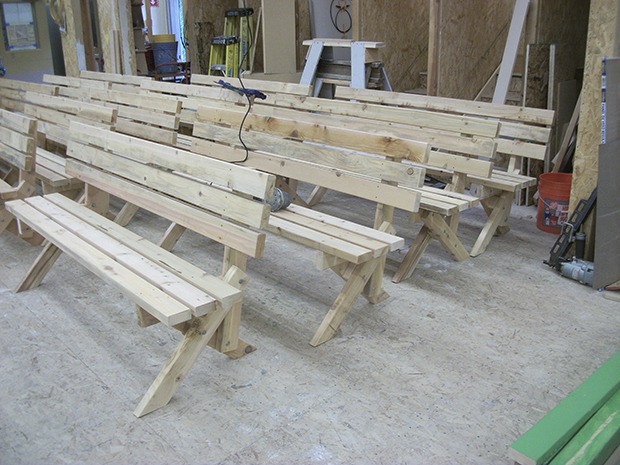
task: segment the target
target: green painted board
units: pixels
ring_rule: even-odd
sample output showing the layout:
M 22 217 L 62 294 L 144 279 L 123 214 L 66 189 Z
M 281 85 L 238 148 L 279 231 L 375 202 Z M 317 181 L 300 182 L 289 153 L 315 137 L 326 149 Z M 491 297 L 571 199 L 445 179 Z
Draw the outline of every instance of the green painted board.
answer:
M 537 423 L 513 443 L 509 452 L 510 458 L 523 465 L 541 465 L 549 462 L 597 411 L 604 404 L 620 389 L 620 350 Z
M 620 444 L 620 390 L 618 390 L 573 437 L 549 464 L 552 465 L 581 464 L 596 465 L 604 465 L 606 461 Z

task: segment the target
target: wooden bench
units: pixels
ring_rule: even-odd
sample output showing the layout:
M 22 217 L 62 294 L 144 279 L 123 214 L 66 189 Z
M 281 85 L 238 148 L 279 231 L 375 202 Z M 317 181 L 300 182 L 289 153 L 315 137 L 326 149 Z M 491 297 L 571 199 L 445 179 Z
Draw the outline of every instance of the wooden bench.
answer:
M 336 90 L 336 98 L 353 99 L 357 102 L 366 103 L 375 108 L 380 105 L 384 110 L 386 105 L 413 111 L 427 111 L 430 117 L 437 114 L 454 115 L 465 115 L 482 119 L 500 121 L 499 132 L 494 138 L 497 144 L 498 159 L 502 162 L 502 166 L 496 165 L 489 180 L 471 175 L 467 181 L 481 185 L 477 193 L 489 218 L 471 252 L 472 257 L 484 252 L 494 233 L 506 233 L 509 229 L 507 223 L 514 195 L 536 184 L 536 178 L 528 176 L 527 169 L 531 160 L 545 160 L 548 153 L 548 145 L 555 114 L 552 110 L 520 107 L 439 97 L 435 97 L 361 89 L 349 89 L 341 87 Z
M 336 315 L 336 323 L 325 320 L 311 341 L 313 346 L 332 338 L 357 296 L 363 294 L 372 304 L 387 297 L 382 288 L 383 271 L 387 252 L 405 244 L 402 239 L 384 235 L 381 231 L 392 231 L 394 209 L 398 208 L 413 213 L 418 211 L 421 195 L 419 191 L 424 179 L 424 169 L 386 159 L 382 159 L 349 150 L 322 147 L 315 144 L 304 143 L 254 131 L 246 131 L 243 135 L 248 152 L 238 148 L 237 128 L 214 124 L 214 118 L 220 121 L 225 117 L 230 123 L 240 116 L 232 110 L 216 113 L 213 108 L 201 107 L 197 112 L 194 126 L 192 151 L 253 167 L 280 177 L 278 186 L 295 196 L 295 192 L 284 182 L 294 180 L 314 183 L 379 204 L 374 221 L 374 229 L 353 224 L 349 226 L 342 218 L 330 220 L 329 236 L 305 230 L 309 227 L 315 230 L 327 222 L 325 215 L 295 204 L 283 212 L 273 213 L 269 230 L 320 250 L 323 254 L 319 261 L 321 268 L 330 268 L 348 279 L 328 316 Z M 427 144 L 409 141 L 408 145 L 403 142 L 404 150 L 423 157 L 428 149 Z M 341 239 L 355 240 L 350 231 L 362 233 L 355 248 L 344 249 Z M 336 238 L 334 249 L 327 247 L 330 234 Z M 300 218 L 294 220 L 291 211 Z M 362 244 L 367 250 L 359 249 Z M 345 268 L 350 270 L 343 275 Z
M 141 76 L 102 72 L 83 70 L 80 73 L 80 78 L 90 80 L 107 82 L 110 90 L 129 92 L 135 92 L 142 82 L 146 80 L 151 80 L 152 78 L 145 76 Z
M 25 96 L 26 92 L 34 92 L 46 95 L 57 95 L 57 86 L 45 84 L 32 83 L 24 81 L 2 78 L 0 81 L 0 108 L 18 112 L 23 112 L 25 103 Z
M 4 110 L 0 110 L 0 164 L 5 165 L 6 171 L 0 179 L 0 233 L 9 230 L 27 241 L 35 244 L 39 242 L 38 238 L 24 225 L 17 223 L 12 215 L 5 207 L 5 202 L 16 199 L 27 198 L 35 193 L 35 172 L 37 121 L 22 115 Z
M 114 108 L 109 108 L 88 102 L 77 101 L 66 97 L 45 95 L 34 92 L 27 92 L 24 113 L 29 116 L 38 120 L 38 134 L 36 175 L 42 186 L 43 193 L 62 192 L 67 196 L 75 198 L 83 189 L 83 183 L 78 179 L 67 174 L 65 168 L 66 160 L 65 155 L 69 134 L 69 126 L 71 121 L 77 121 L 110 129 L 116 124 L 117 112 Z
M 620 459 L 620 352 L 618 352 L 518 439 L 512 445 L 509 451 L 510 458 L 520 465 L 542 465 L 546 464 L 559 465 L 571 464 L 610 465 L 619 463 Z
M 269 222 L 269 207 L 263 202 L 273 191 L 274 177 L 260 172 L 92 126 L 72 122 L 70 126 L 71 139 L 68 148 L 67 173 L 86 183 L 85 205 L 81 205 L 59 194 L 8 202 L 7 209 L 50 241 L 16 290 L 23 291 L 38 286 L 61 252 L 65 252 L 107 282 L 117 287 L 138 306 L 139 324 L 144 327 L 159 322 L 179 330 L 184 334 L 183 340 L 159 374 L 134 412 L 139 417 L 166 404 L 204 347 L 209 344 L 221 352 L 236 358 L 253 349 L 238 338 L 242 295 L 239 289 L 247 282 L 244 271 L 248 257 L 260 257 L 264 251 L 265 234 L 258 230 Z M 224 260 L 221 278 L 213 276 L 108 220 L 102 215 L 108 211 L 110 194 L 119 197 L 224 245 Z
M 410 276 L 432 238 L 437 239 L 454 258 L 460 261 L 469 257 L 469 253 L 456 235 L 459 213 L 478 205 L 478 198 L 464 194 L 463 178 L 468 175 L 489 176 L 492 168 L 492 160 L 481 160 L 465 157 L 454 151 L 430 151 L 431 144 L 421 143 L 402 134 L 393 134 L 368 132 L 365 124 L 337 116 L 256 105 L 246 119 L 244 126 L 250 133 L 243 138 L 252 141 L 254 147 L 267 151 L 274 149 L 279 153 L 296 153 L 298 157 L 315 160 L 317 150 L 311 148 L 308 144 L 296 145 L 295 141 L 313 142 L 342 155 L 340 159 L 326 154 L 320 161 L 335 168 L 358 170 L 364 165 L 355 166 L 356 156 L 343 154 L 342 148 L 377 156 L 408 165 L 397 169 L 434 169 L 451 170 L 454 188 L 445 190 L 417 186 L 421 195 L 418 217 L 424 224 L 393 279 L 397 282 Z M 242 109 L 228 105 L 218 105 L 214 107 L 200 107 L 200 120 L 238 128 L 244 116 Z M 393 163 L 377 163 L 371 168 L 377 177 L 385 176 L 385 181 L 390 180 L 388 170 Z M 317 193 L 325 190 L 325 186 L 318 186 L 306 203 L 297 198 L 302 205 L 313 206 L 317 201 Z M 489 142 L 485 145 L 489 155 L 493 156 L 494 144 Z M 282 140 L 258 136 L 255 132 L 278 136 Z M 234 142 L 234 136 L 228 132 L 228 142 Z M 478 149 L 483 147 L 483 141 L 477 140 Z M 406 183 L 406 179 L 401 177 L 400 182 Z M 369 175 L 369 169 L 361 174 Z M 457 141 L 451 141 L 456 147 Z

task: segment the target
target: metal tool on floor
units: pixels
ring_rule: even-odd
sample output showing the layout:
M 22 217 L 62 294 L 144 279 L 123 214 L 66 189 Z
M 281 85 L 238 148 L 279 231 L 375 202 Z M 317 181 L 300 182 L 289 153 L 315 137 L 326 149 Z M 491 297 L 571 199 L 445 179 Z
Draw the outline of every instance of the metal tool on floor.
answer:
M 596 202 L 597 194 L 597 190 L 595 189 L 587 200 L 581 199 L 567 222 L 562 225 L 562 231 L 551 250 L 549 259 L 543 262 L 546 264 L 553 267 L 564 276 L 578 281 L 583 284 L 592 285 L 594 273 L 594 265 L 593 263 L 583 259 L 585 252 L 585 234 L 581 232 L 577 232 L 591 211 Z M 575 244 L 575 255 L 569 259 L 565 257 L 571 244 Z

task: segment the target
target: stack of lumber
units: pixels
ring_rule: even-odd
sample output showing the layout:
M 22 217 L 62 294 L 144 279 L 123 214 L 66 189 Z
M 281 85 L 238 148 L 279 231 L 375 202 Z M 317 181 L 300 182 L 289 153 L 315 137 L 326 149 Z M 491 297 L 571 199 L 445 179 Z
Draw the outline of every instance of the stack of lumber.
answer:
M 521 465 L 564 464 L 578 464 L 603 465 L 620 463 L 620 350 L 601 367 L 512 445 L 509 456 Z

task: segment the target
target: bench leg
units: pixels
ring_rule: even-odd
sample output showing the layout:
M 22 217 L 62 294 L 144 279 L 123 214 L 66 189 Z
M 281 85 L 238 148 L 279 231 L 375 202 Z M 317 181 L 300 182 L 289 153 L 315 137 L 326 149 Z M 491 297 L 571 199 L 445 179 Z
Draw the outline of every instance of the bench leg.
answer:
M 242 347 L 240 353 L 236 353 L 239 345 L 239 335 L 242 306 L 242 302 L 234 305 L 218 329 L 210 344 L 215 349 L 227 355 L 233 354 L 232 358 L 236 358 L 252 351 L 252 347 L 244 343 L 246 347 Z M 224 251 L 223 268 L 224 275 L 234 265 L 242 271 L 246 271 L 248 256 L 227 246 Z
M 352 268 L 350 275 L 343 288 L 330 309 L 310 342 L 311 345 L 315 347 L 333 338 L 339 329 L 341 324 L 351 309 L 356 299 L 362 292 L 368 281 L 379 264 L 380 259 L 379 258 L 355 265 L 350 265 Z M 345 271 L 344 275 L 349 274 Z
M 408 279 L 412 274 L 429 244 L 431 239 L 437 239 L 442 245 L 453 257 L 457 261 L 462 261 L 469 258 L 469 254 L 452 228 L 441 215 L 430 212 L 424 212 L 421 216 L 424 225 L 409 249 L 399 268 L 393 277 L 392 281 L 396 283 L 400 282 L 404 279 Z
M 139 207 L 129 202 L 126 202 L 114 219 L 114 222 L 118 224 L 123 227 L 128 225 L 131 220 L 139 210 Z
M 169 252 L 176 244 L 182 235 L 186 230 L 186 228 L 176 223 L 172 223 L 164 234 L 158 245 Z
M 510 210 L 512 204 L 513 194 L 512 192 L 504 192 L 499 197 L 483 229 L 477 239 L 470 253 L 472 257 L 478 256 L 485 251 L 488 245 L 499 226 L 503 225 L 507 220 Z
M 401 281 L 410 277 L 417 266 L 424 252 L 428 246 L 431 240 L 431 237 L 427 227 L 423 226 L 411 245 L 407 253 L 393 277 L 391 282 L 400 283 Z
M 322 199 L 327 192 L 327 188 L 320 186 L 315 186 L 315 187 L 308 198 L 306 202 L 308 206 L 308 207 L 312 207 L 316 205 L 321 202 Z
M 26 275 L 16 289 L 15 292 L 20 292 L 34 288 L 38 286 L 44 278 L 63 251 L 50 242 L 48 242 L 29 270 Z
M 11 213 L 4 209 L 3 209 L 1 210 L 0 211 L 0 233 L 7 229 L 7 228 L 14 218 L 11 214 Z
M 491 215 L 498 201 L 497 197 L 489 198 L 481 200 L 481 203 L 488 217 Z M 509 210 L 506 216 L 504 223 L 498 226 L 495 234 L 505 234 L 511 230 L 508 224 L 507 220 L 509 216 L 511 206 L 510 204 Z
M 45 238 L 36 232 L 32 229 L 25 223 L 18 220 L 9 222 L 6 230 L 14 234 L 19 237 L 26 242 L 32 245 L 40 245 L 44 242 Z
M 192 319 L 185 328 L 183 340 L 166 363 L 134 411 L 134 415 L 140 417 L 166 405 L 201 353 L 208 344 L 232 308 L 225 308 L 218 304 L 214 311 L 205 316 Z M 247 283 L 247 277 L 244 272 L 235 266 L 231 266 L 227 271 L 223 279 L 230 284 L 240 289 L 244 288 Z
M 206 316 L 194 319 L 191 324 L 191 328 L 185 334 L 182 341 L 160 372 L 134 411 L 135 416 L 140 417 L 166 405 L 170 400 L 178 387 L 191 368 L 202 351 L 207 345 L 209 341 L 226 315 L 227 311 L 221 307 Z

